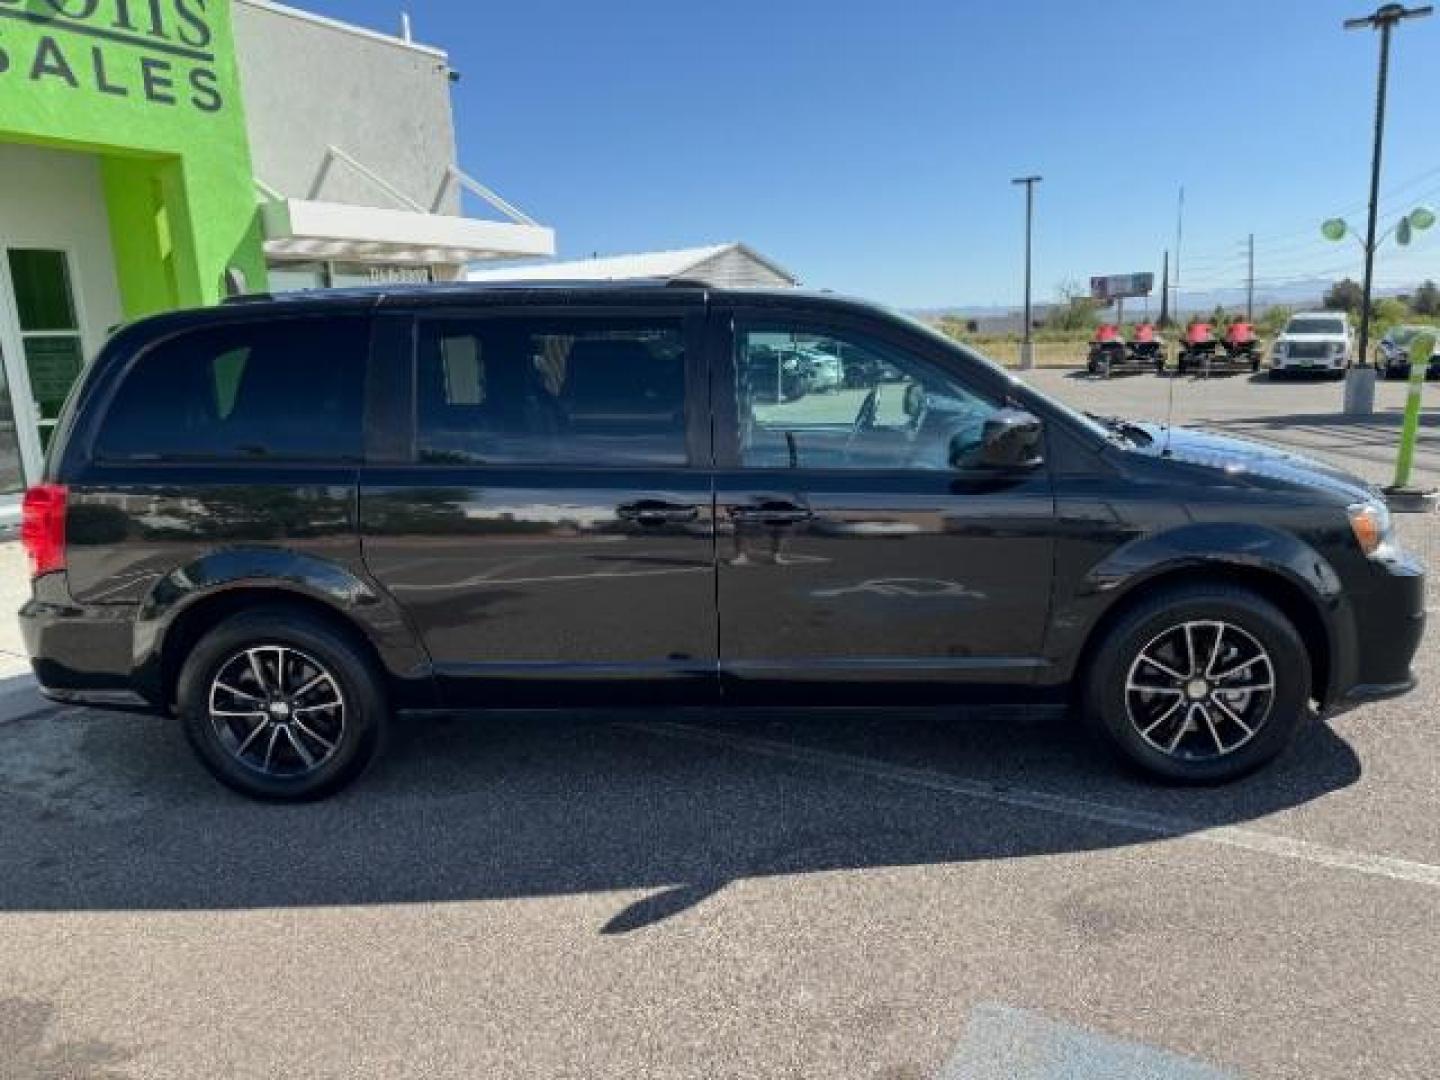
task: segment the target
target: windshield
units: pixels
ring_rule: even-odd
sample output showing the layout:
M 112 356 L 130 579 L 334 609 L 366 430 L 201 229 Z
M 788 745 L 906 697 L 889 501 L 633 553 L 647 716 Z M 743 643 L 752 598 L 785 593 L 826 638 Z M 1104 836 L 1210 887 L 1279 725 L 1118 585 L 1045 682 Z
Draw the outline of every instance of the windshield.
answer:
M 1286 329 L 1286 333 L 1292 335 L 1344 335 L 1344 323 L 1341 319 L 1318 318 L 1297 318 L 1290 321 Z
M 1389 337 L 1395 343 L 1401 345 L 1407 345 L 1411 343 L 1418 334 L 1420 328 L 1414 327 L 1397 327 L 1390 332 Z

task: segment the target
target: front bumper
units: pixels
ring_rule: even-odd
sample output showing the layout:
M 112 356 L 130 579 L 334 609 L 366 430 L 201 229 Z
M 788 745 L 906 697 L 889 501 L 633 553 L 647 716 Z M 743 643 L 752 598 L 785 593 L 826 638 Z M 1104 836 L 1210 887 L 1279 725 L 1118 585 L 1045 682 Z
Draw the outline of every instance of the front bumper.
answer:
M 1426 577 L 1424 567 L 1414 555 L 1401 551 L 1390 558 L 1368 564 L 1368 579 L 1352 598 L 1354 636 L 1336 659 L 1328 702 L 1333 710 L 1399 696 L 1415 688 L 1417 682 L 1411 666 L 1423 639 L 1426 623 Z
M 1275 371 L 1301 373 L 1313 372 L 1320 373 L 1332 373 L 1345 370 L 1346 361 L 1344 356 L 1319 358 L 1293 358 L 1287 357 L 1271 359 L 1271 368 Z

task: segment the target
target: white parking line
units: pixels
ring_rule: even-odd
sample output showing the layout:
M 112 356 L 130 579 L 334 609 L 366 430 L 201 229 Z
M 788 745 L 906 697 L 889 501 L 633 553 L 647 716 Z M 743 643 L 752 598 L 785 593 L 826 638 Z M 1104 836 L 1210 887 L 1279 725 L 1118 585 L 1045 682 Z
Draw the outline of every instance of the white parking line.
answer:
M 621 725 L 653 734 L 739 750 L 751 754 L 1074 819 L 1125 828 L 1159 838 L 1200 841 L 1433 888 L 1440 888 L 1440 866 L 1354 851 L 1237 826 L 1209 826 L 1199 822 L 1078 799 L 875 761 L 870 759 L 760 738 L 733 734 L 664 721 L 642 721 Z

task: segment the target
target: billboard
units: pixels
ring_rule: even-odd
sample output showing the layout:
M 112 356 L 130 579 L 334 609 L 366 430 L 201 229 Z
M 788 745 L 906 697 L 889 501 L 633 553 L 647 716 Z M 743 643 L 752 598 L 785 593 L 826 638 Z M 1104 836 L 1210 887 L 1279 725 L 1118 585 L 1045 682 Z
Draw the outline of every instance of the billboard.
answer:
M 1091 298 L 1107 304 L 1114 301 L 1134 297 L 1149 296 L 1154 287 L 1154 273 L 1140 273 L 1091 277 Z

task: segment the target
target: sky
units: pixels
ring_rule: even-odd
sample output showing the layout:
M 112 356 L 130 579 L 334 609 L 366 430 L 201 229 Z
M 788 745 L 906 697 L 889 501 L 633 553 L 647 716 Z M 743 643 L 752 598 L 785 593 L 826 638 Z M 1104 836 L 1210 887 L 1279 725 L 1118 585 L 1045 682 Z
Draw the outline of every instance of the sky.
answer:
M 1244 284 L 1244 237 L 1255 233 L 1258 293 L 1294 277 L 1360 275 L 1360 248 L 1319 239 L 1319 221 L 1339 213 L 1364 230 L 1379 34 L 1341 29 L 1343 19 L 1373 10 L 1374 0 L 888 0 L 729 0 L 705 3 L 652 0 L 291 0 L 310 10 L 392 33 L 408 9 L 417 40 L 444 48 L 461 76 L 454 97 L 461 167 L 555 230 L 560 256 L 574 258 L 744 240 L 796 273 L 805 283 L 913 308 L 1018 303 L 1023 287 L 1023 191 L 1010 178 L 1038 172 L 1034 252 L 1036 301 L 1052 299 L 1061 284 L 1102 274 L 1159 271 L 1163 249 L 1175 247 L 1178 189 L 1186 189 L 1181 285 L 1195 291 Z M 1440 16 L 1399 28 L 1392 55 L 1381 226 L 1421 201 L 1440 206 Z M 1397 286 L 1440 273 L 1439 227 L 1402 253 L 1389 244 L 1377 261 L 1377 283 Z

